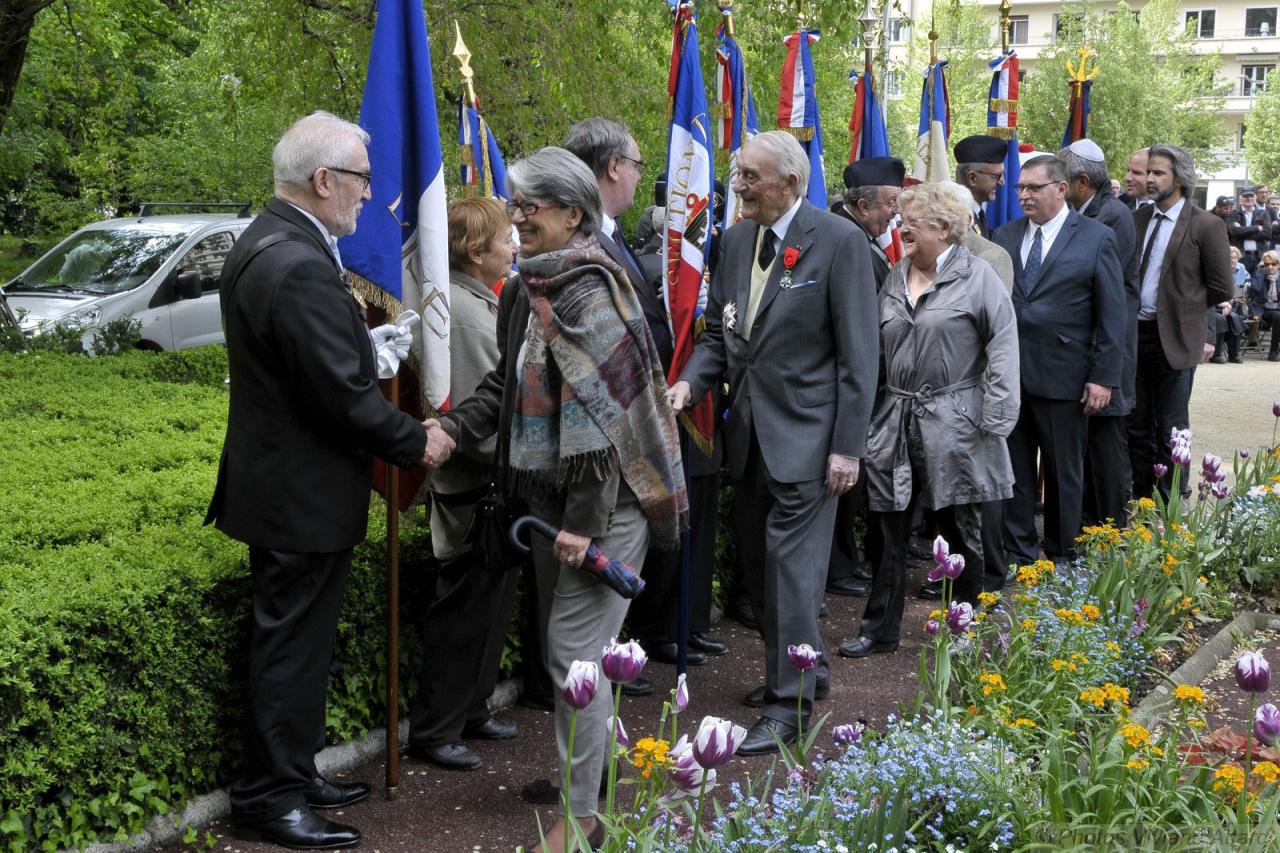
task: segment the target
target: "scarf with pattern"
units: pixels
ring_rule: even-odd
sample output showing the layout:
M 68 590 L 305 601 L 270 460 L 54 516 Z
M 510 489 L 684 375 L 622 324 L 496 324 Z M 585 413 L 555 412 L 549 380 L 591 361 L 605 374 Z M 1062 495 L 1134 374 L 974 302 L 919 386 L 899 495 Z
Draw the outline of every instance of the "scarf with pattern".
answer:
M 675 421 L 668 402 L 666 381 L 648 325 L 626 275 L 602 249 L 594 236 L 577 234 L 562 249 L 519 260 L 519 270 L 529 298 L 531 311 L 519 367 L 511 428 L 510 463 L 518 490 L 526 494 L 561 494 L 589 471 L 602 478 L 616 455 L 623 482 L 635 493 L 657 546 L 674 547 L 687 520 L 688 505 Z

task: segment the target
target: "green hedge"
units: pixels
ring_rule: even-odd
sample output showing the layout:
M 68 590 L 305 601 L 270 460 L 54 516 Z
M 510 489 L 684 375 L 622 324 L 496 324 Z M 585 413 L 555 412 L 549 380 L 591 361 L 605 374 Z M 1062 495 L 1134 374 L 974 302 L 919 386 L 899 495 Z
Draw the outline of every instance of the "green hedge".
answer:
M 47 354 L 0 356 L 0 504 L 5 510 L 0 532 L 0 850 L 76 848 L 96 839 L 125 838 L 148 819 L 226 781 L 235 770 L 247 632 L 249 590 L 246 548 L 201 525 L 216 473 L 226 418 L 225 352 L 220 346 L 175 353 L 134 353 L 99 359 Z M 329 736 L 340 740 L 363 733 L 384 719 L 384 574 L 381 505 L 375 500 L 368 542 L 356 551 L 329 688 Z M 402 540 L 403 694 L 412 695 L 419 650 L 410 614 L 420 612 L 430 544 L 424 526 L 406 528 Z

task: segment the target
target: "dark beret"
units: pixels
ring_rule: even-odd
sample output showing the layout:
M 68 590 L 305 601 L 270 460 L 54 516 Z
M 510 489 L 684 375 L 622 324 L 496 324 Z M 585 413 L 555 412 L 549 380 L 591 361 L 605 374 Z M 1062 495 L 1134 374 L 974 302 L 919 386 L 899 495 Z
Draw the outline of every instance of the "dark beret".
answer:
M 1006 141 L 993 136 L 983 134 L 966 137 L 956 144 L 954 152 L 957 163 L 983 163 L 994 164 L 1003 163 L 1008 149 Z
M 870 186 L 886 186 L 901 187 L 905 174 L 904 164 L 899 159 L 892 157 L 873 157 L 859 160 L 845 167 L 843 174 L 844 183 L 847 188 Z

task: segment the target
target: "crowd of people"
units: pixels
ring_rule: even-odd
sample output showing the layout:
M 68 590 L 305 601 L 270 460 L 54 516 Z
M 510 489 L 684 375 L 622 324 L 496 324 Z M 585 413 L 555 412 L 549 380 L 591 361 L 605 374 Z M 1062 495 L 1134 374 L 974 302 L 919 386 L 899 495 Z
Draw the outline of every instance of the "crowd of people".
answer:
M 762 755 L 794 741 L 832 680 L 818 624 L 825 592 L 868 598 L 856 635 L 837 650 L 851 659 L 898 650 L 912 542 L 941 533 L 964 566 L 952 594 L 968 603 L 1007 584 L 1011 565 L 1069 560 L 1083 524 L 1125 521 L 1128 500 L 1171 488 L 1168 435 L 1186 427 L 1195 366 L 1214 356 L 1220 319 L 1280 320 L 1277 274 L 1265 188 L 1246 187 L 1240 210 L 1216 216 L 1193 205 L 1194 163 L 1183 148 L 1157 144 L 1133 154 L 1120 195 L 1099 147 L 1087 139 L 1024 162 L 1015 190 L 1025 216 L 991 230 L 985 209 L 1004 181 L 1005 142 L 983 135 L 957 143 L 955 182 L 914 182 L 894 157 L 863 159 L 844 170 L 845 191 L 828 212 L 806 201 L 810 160 L 789 132 L 761 132 L 742 148 L 732 180 L 743 220 L 711 235 L 713 257 L 702 330 L 687 364 L 672 376 L 673 336 L 661 294 L 661 180 L 633 247 L 617 221 L 632 205 L 646 165 L 626 125 L 595 117 L 572 126 L 562 145 L 542 148 L 509 167 L 510 201 L 464 198 L 449 208 L 452 409 L 422 422 L 384 401 L 377 384 L 377 354 L 346 278 L 336 239 L 352 232 L 369 188 L 368 137 L 358 126 L 319 112 L 295 122 L 274 150 L 275 197 L 228 256 L 220 283 L 230 362 L 230 422 L 209 519 L 249 547 L 254 604 L 243 772 L 230 791 L 237 834 L 306 850 L 354 845 L 360 832 L 316 813 L 368 797 L 367 785 L 333 783 L 317 774 L 313 755 L 323 740 L 325 684 L 351 551 L 366 530 L 372 458 L 429 469 L 432 546 L 439 566 L 433 603 L 422 616 L 425 660 L 410 719 L 409 754 L 454 771 L 482 764 L 466 740 L 515 738 L 517 727 L 488 713 L 517 583 L 525 583 L 524 702 L 554 711 L 560 777 L 572 780 L 566 808 L 593 841 L 612 710 L 604 691 L 573 708 L 559 689 L 618 636 L 635 638 L 651 660 L 674 663 L 683 645 L 691 667 L 730 650 L 708 634 L 720 479 L 731 485 L 736 563 L 726 611 L 760 632 L 766 680 L 742 698 L 760 713 L 737 752 Z M 497 506 L 508 515 L 535 514 L 559 529 L 554 541 L 534 539 L 530 566 L 476 543 L 477 519 Z M 582 569 L 591 545 L 640 571 L 646 590 L 632 602 Z M 677 415 L 710 395 L 718 417 L 713 452 L 681 438 Z M 688 633 L 676 617 L 681 572 L 677 544 L 689 532 Z M 815 677 L 801 678 L 787 651 L 803 643 L 819 651 Z M 533 803 L 562 802 L 556 783 L 539 778 L 520 792 Z M 546 831 L 545 849 L 561 850 L 569 827 L 563 816 Z M 882 239 L 894 226 L 904 255 L 893 264 Z M 638 677 L 623 692 L 641 696 L 655 688 Z

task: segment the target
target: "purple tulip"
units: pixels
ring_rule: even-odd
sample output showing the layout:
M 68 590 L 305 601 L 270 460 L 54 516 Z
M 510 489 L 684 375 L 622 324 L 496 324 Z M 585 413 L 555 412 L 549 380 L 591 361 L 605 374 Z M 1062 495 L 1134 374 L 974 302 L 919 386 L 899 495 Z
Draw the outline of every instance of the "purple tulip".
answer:
M 1246 651 L 1235 661 L 1234 670 L 1236 682 L 1242 691 L 1254 693 L 1263 693 L 1268 689 L 1271 677 L 1270 666 L 1261 653 L 1254 651 Z
M 953 580 L 957 579 L 963 572 L 966 565 L 964 555 L 956 553 L 948 556 L 943 569 L 943 573 L 946 578 Z
M 1250 452 L 1248 448 L 1241 448 L 1239 451 L 1239 455 L 1241 459 L 1248 459 L 1250 456 Z
M 647 657 L 642 647 L 634 640 L 621 644 L 613 637 L 609 646 L 602 651 L 601 667 L 606 678 L 617 684 L 624 684 L 635 680 L 641 673 L 647 661 Z
M 608 726 L 616 732 L 616 739 L 618 744 L 625 748 L 630 747 L 630 741 L 624 726 L 621 720 L 611 715 L 607 721 Z
M 930 636 L 935 636 L 939 633 L 941 626 L 939 622 L 935 619 L 930 619 L 926 621 L 924 628 L 925 633 Z
M 1153 473 L 1157 479 L 1163 478 L 1168 473 L 1169 469 L 1167 466 L 1158 463 L 1153 466 Z
M 789 663 L 800 672 L 808 672 L 815 667 L 819 659 L 819 653 L 806 643 L 798 645 L 789 645 L 788 650 Z
M 945 561 L 949 554 L 949 545 L 945 538 L 940 535 L 935 538 L 933 545 L 933 555 L 935 563 L 941 564 Z
M 1149 607 L 1149 602 L 1144 598 L 1140 598 L 1134 605 L 1134 611 L 1139 616 L 1143 615 Z
M 682 735 L 666 756 L 671 763 L 668 773 L 672 783 L 681 791 L 691 793 L 699 791 L 705 777 L 707 790 L 715 785 L 715 770 L 702 767 L 694 756 L 693 746 L 689 743 L 687 735 Z
M 1215 482 L 1212 486 L 1210 490 L 1213 496 L 1218 500 L 1224 500 L 1229 496 L 1230 488 L 1226 482 Z
M 843 724 L 834 727 L 832 731 L 832 738 L 836 745 L 840 747 L 846 747 L 859 741 L 862 735 L 862 727 L 855 724 Z
M 1141 634 L 1148 624 L 1144 617 L 1139 616 L 1135 621 L 1131 629 L 1131 635 L 1135 637 Z
M 687 674 L 681 673 L 678 677 L 677 686 L 674 693 L 673 710 L 674 713 L 680 713 L 687 709 L 689 702 L 689 693 L 687 683 Z
M 706 715 L 702 720 L 693 744 L 693 755 L 698 764 L 705 769 L 713 770 L 727 763 L 733 756 L 745 738 L 747 732 L 745 728 L 734 724 L 730 721 Z
M 1280 711 L 1273 703 L 1266 703 L 1256 709 L 1253 730 L 1255 736 L 1261 742 L 1272 747 L 1280 737 Z
M 1274 401 L 1272 408 L 1273 416 L 1280 418 L 1280 401 Z
M 1202 471 L 1206 476 L 1218 473 L 1221 467 L 1222 459 L 1218 456 L 1211 453 L 1206 453 L 1202 460 Z
M 1174 463 L 1184 466 L 1190 465 L 1191 459 L 1191 453 L 1188 445 L 1178 444 L 1171 451 L 1171 458 Z
M 963 634 L 974 621 L 974 612 L 971 604 L 967 602 L 951 602 L 948 608 L 946 619 L 947 624 L 953 634 L 958 635 Z
M 593 700 L 596 694 L 599 675 L 597 663 L 579 660 L 575 660 L 572 664 L 562 687 L 562 696 L 566 704 L 575 709 L 580 710 L 587 707 Z

